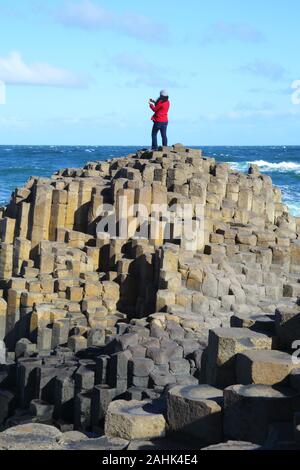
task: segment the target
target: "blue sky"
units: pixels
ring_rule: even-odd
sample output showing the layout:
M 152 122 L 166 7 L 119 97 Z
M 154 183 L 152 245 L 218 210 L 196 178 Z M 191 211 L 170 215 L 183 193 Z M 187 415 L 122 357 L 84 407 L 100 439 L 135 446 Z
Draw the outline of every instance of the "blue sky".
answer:
M 169 135 L 171 142 L 182 142 L 188 145 L 252 145 L 299 144 L 300 105 L 292 104 L 292 81 L 300 79 L 299 55 L 300 49 L 299 19 L 300 15 L 300 3 L 296 0 L 281 2 L 272 0 L 258 1 L 212 0 L 160 1 L 114 0 L 0 0 L 0 79 L 6 83 L 6 105 L 0 105 L 0 144 L 148 145 L 151 126 L 148 98 L 156 98 L 160 89 L 168 88 L 171 99 Z

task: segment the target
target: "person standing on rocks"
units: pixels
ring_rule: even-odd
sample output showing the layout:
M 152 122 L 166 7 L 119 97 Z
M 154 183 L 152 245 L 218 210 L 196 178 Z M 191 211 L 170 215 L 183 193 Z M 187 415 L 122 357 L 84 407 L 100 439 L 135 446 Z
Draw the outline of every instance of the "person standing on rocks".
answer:
M 168 121 L 168 112 L 170 108 L 169 94 L 168 94 L 167 90 L 161 90 L 160 95 L 157 101 L 150 99 L 149 102 L 150 107 L 155 114 L 153 115 L 152 119 L 154 122 L 152 132 L 152 150 L 158 150 L 157 135 L 159 131 L 161 133 L 162 141 L 162 145 L 167 147 L 168 145 L 167 133 Z

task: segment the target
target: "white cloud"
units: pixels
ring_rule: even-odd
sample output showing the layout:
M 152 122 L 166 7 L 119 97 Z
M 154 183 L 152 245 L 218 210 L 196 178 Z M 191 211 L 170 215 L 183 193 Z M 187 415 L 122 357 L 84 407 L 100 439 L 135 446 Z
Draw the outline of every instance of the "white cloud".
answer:
M 254 104 L 250 102 L 238 102 L 234 108 L 234 111 L 247 111 L 258 112 L 271 111 L 275 109 L 274 104 L 266 101 L 263 102 L 259 104 Z
M 165 68 L 152 63 L 143 58 L 142 55 L 135 54 L 126 52 L 122 52 L 117 55 L 114 60 L 116 66 L 121 69 L 131 73 L 136 73 L 140 75 L 158 74 L 164 72 Z
M 169 78 L 171 76 L 177 75 L 170 67 L 158 65 L 147 60 L 140 54 L 135 54 L 126 52 L 122 52 L 113 58 L 113 63 L 117 70 L 126 73 L 135 77 L 135 80 L 131 83 L 127 83 L 127 85 L 132 86 L 144 85 L 152 87 L 158 87 L 162 88 L 171 87 L 178 88 L 179 86 L 178 82 Z
M 5 105 L 6 103 L 6 88 L 5 84 L 1 79 L 0 82 L 0 105 Z
M 202 114 L 199 119 L 210 121 L 219 121 L 223 122 L 230 121 L 252 121 L 255 119 L 263 120 L 270 119 L 294 119 L 300 117 L 300 114 L 296 107 L 288 109 L 282 110 L 277 110 L 272 107 L 265 104 L 264 103 L 260 106 L 250 106 L 248 110 L 245 103 L 236 105 L 233 110 L 226 111 L 222 112 L 211 112 Z
M 7 129 L 25 129 L 29 128 L 31 124 L 29 121 L 17 116 L 0 116 L 0 130 Z
M 85 87 L 87 84 L 87 80 L 83 77 L 66 69 L 56 67 L 44 62 L 38 62 L 26 63 L 19 52 L 13 51 L 6 57 L 0 57 L 0 79 L 7 84 L 32 85 L 71 87 Z
M 89 0 L 80 0 L 75 1 L 67 0 L 62 9 L 58 11 L 56 16 L 60 22 L 67 26 L 77 27 L 90 30 L 97 29 L 108 29 L 149 42 L 167 43 L 169 38 L 169 33 L 165 25 L 146 16 L 130 12 L 120 14 L 105 8 Z
M 287 72 L 285 68 L 279 64 L 271 62 L 267 60 L 256 60 L 246 64 L 240 67 L 238 71 L 249 74 L 266 78 L 272 81 L 279 81 L 286 78 Z
M 221 42 L 234 40 L 242 42 L 248 42 L 257 43 L 265 41 L 265 37 L 263 33 L 254 27 L 249 24 L 245 23 L 228 23 L 221 21 L 212 25 L 206 33 L 202 38 L 202 43 L 205 44 L 216 42 Z
M 256 87 L 248 89 L 250 90 L 247 91 L 252 94 L 264 94 L 283 95 L 291 95 L 291 87 L 281 88 L 276 88 L 272 89 L 268 88 L 264 88 L 260 87 L 261 88 Z
M 22 15 L 20 11 L 16 5 L 11 5 L 0 5 L 0 14 L 2 18 L 4 16 L 16 18 L 20 18 Z

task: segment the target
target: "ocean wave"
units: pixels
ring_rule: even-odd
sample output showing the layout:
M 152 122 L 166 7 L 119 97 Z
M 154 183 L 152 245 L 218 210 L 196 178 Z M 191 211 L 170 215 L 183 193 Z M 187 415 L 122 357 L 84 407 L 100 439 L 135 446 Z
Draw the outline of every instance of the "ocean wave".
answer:
M 248 162 L 243 162 L 231 161 L 226 162 L 229 164 L 232 169 L 241 172 L 243 172 L 248 170 L 249 166 Z
M 284 194 L 283 195 L 283 202 L 288 206 L 289 210 L 289 211 L 292 215 L 296 217 L 300 217 L 300 207 L 299 203 L 293 202 L 286 198 Z
M 39 172 L 47 172 L 47 170 L 48 169 L 39 167 L 32 166 L 30 167 L 0 167 L 0 175 L 5 175 L 3 176 L 10 175 L 15 175 L 33 173 L 38 171 Z
M 1 189 L 0 192 L 0 206 L 7 204 L 9 201 L 11 194 L 12 190 L 11 192 L 9 189 Z
M 263 160 L 255 160 L 257 161 L 247 162 L 247 164 L 254 164 L 258 166 L 259 166 L 262 171 L 268 171 L 273 172 L 271 171 L 284 172 L 294 172 L 298 174 L 300 174 L 300 163 L 285 161 L 277 163 L 274 163 Z
M 228 163 L 232 169 L 241 172 L 247 171 L 250 165 L 257 165 L 260 169 L 261 172 L 267 172 L 274 173 L 272 172 L 285 173 L 293 173 L 300 176 L 300 163 L 286 161 L 275 163 L 270 162 L 263 160 L 255 160 L 253 161 L 242 162 L 234 161 L 228 161 Z
M 279 184 L 278 183 L 278 187 L 282 190 L 283 202 L 285 204 L 288 206 L 289 210 L 293 216 L 295 216 L 299 217 L 300 215 L 300 200 L 298 187 L 294 186 L 296 185 Z

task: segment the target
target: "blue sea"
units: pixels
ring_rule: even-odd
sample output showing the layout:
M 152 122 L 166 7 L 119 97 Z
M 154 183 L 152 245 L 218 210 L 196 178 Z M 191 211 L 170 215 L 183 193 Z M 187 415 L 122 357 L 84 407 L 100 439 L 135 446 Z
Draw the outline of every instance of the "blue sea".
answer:
M 124 156 L 137 150 L 142 147 L 96 146 L 0 146 L 0 206 L 9 201 L 11 192 L 17 187 L 23 185 L 30 176 L 49 176 L 59 169 L 69 167 L 82 167 L 87 161 L 104 160 L 115 157 Z M 202 147 L 205 155 L 214 157 L 220 162 L 229 162 L 235 170 L 246 172 L 250 163 L 256 163 L 260 168 L 261 172 L 271 176 L 275 185 L 280 187 L 283 191 L 284 200 L 294 215 L 300 216 L 300 146 L 294 147 L 290 146 L 248 147 Z

